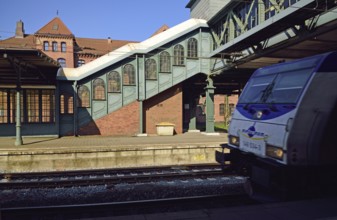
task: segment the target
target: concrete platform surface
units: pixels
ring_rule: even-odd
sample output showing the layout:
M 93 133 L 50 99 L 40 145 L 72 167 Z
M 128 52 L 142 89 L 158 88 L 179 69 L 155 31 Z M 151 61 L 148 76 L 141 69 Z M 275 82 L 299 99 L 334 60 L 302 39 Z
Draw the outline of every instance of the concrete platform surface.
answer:
M 185 133 L 180 135 L 168 136 L 113 137 L 99 136 L 64 137 L 60 138 L 42 137 L 23 137 L 23 145 L 19 146 L 14 146 L 15 138 L 0 138 L 0 173 L 34 172 L 55 171 L 62 171 L 92 169 L 122 168 L 135 167 L 195 164 L 206 163 L 215 163 L 215 150 L 221 150 L 221 144 L 228 142 L 226 133 L 208 135 L 204 133 L 194 133 Z
M 190 133 L 186 132 L 187 133 L 170 136 L 159 136 L 155 135 L 151 136 L 117 137 L 105 136 L 80 136 L 78 137 L 70 136 L 58 138 L 54 137 L 23 137 L 23 145 L 19 146 L 15 146 L 15 137 L 0 137 L 0 151 L 20 151 L 24 150 L 52 149 L 72 148 L 73 149 L 77 148 L 88 149 L 107 147 L 123 147 L 128 146 L 128 147 L 157 146 L 191 144 L 216 144 L 227 143 L 227 133 L 216 133 L 208 134 L 201 132 L 194 132 Z

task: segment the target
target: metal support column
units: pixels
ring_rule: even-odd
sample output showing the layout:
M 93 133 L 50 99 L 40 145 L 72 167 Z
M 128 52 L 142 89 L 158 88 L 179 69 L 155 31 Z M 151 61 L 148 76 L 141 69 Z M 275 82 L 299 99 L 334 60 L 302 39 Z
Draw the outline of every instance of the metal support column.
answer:
M 214 133 L 214 93 L 215 88 L 213 85 L 213 80 L 208 75 L 207 82 L 207 86 L 205 87 L 206 93 L 206 133 Z
M 23 144 L 21 133 L 21 86 L 19 85 L 17 85 L 16 92 L 16 137 L 15 146 L 19 146 Z
M 196 111 L 196 101 L 195 97 L 192 96 L 190 99 L 189 104 L 189 116 L 190 114 L 189 123 L 189 127 L 188 132 L 195 132 L 200 130 L 197 130 L 197 126 Z

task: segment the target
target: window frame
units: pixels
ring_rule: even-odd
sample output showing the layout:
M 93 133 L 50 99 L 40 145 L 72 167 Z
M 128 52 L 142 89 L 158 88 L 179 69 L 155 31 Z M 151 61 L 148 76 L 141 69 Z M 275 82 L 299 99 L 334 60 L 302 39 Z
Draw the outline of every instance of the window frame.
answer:
M 45 51 L 49 51 L 49 42 L 48 41 L 44 41 L 43 44 L 43 50 Z
M 192 59 L 198 59 L 198 43 L 197 39 L 193 38 L 190 38 L 187 43 L 187 58 Z
M 80 58 L 77 62 L 77 67 L 79 67 L 85 64 L 85 60 L 81 59 Z
M 57 61 L 60 65 L 62 67 L 66 67 L 67 66 L 66 63 L 66 59 L 62 58 L 58 58 Z
M 111 71 L 110 73 L 109 71 L 107 78 L 108 76 L 108 93 L 121 93 L 121 77 L 119 72 L 117 71 Z M 115 85 L 112 84 L 116 83 L 115 84 Z M 118 89 L 113 89 L 116 88 Z
M 123 71 L 123 85 L 132 85 L 132 86 L 136 85 L 136 81 L 135 70 L 134 66 L 131 64 L 126 64 L 125 66 L 124 64 Z
M 157 75 L 157 63 L 155 59 L 151 58 L 145 61 L 145 79 L 148 80 L 157 80 L 158 76 Z
M 61 42 L 61 52 L 65 53 L 66 51 L 67 53 L 67 47 L 66 42 Z
M 97 78 L 92 81 L 93 91 L 93 100 L 97 100 L 99 101 L 106 100 L 106 93 L 105 84 L 104 80 L 100 78 Z
M 73 115 L 74 113 L 74 99 L 73 95 L 72 95 L 68 93 L 62 93 L 61 92 L 59 102 L 60 100 L 59 106 L 60 104 L 59 109 L 61 110 L 59 110 L 61 115 Z
M 54 52 L 58 52 L 58 42 L 54 41 L 52 43 L 52 51 Z
M 90 106 L 90 91 L 88 87 L 89 86 L 84 85 L 80 85 L 78 88 L 77 94 L 78 98 L 78 107 L 81 108 L 90 108 L 91 104 Z M 87 97 L 83 97 L 85 94 L 86 96 L 86 92 L 87 92 Z M 87 105 L 83 105 L 85 104 L 87 103 Z
M 171 57 L 169 53 L 170 52 L 164 51 L 160 53 L 159 58 L 159 68 L 160 68 L 159 72 L 166 73 L 171 73 Z
M 184 47 L 180 44 L 178 44 L 174 46 L 174 65 L 177 66 L 183 66 L 185 65 L 184 54 Z

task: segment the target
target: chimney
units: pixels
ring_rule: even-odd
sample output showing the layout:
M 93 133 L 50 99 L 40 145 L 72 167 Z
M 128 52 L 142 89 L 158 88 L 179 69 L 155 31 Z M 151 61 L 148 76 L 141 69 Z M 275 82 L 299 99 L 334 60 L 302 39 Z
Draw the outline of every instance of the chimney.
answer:
M 16 23 L 16 27 L 15 38 L 24 38 L 24 25 L 22 21 L 21 20 Z

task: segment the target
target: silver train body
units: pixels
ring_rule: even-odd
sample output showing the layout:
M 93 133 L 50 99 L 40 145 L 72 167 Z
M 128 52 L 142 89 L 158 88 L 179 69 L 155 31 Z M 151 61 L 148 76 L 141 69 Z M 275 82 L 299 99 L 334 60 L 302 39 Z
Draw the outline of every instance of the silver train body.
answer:
M 230 148 L 230 154 L 223 157 L 229 158 L 233 167 L 239 172 L 249 175 L 253 183 L 270 189 L 280 186 L 290 186 L 302 187 L 304 182 L 314 182 L 323 178 L 328 182 L 327 177 L 333 172 L 337 173 L 337 94 L 337 52 L 331 52 L 294 61 L 282 63 L 258 69 L 253 74 L 247 83 L 241 95 L 231 120 L 228 132 L 228 144 L 223 147 Z

